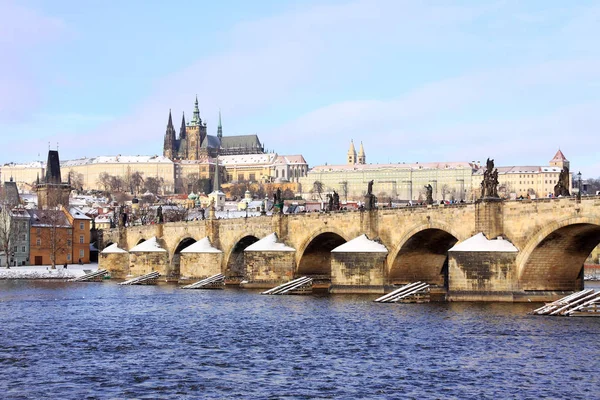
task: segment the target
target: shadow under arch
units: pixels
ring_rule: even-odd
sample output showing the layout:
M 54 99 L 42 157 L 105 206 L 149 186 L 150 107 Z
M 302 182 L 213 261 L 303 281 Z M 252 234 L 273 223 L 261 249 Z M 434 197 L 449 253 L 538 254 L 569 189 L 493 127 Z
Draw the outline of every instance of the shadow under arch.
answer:
M 303 246 L 303 250 L 299 254 L 295 276 L 310 276 L 330 279 L 331 275 L 331 250 L 347 242 L 346 238 L 342 234 L 331 229 L 323 228 L 312 234 Z
M 417 226 L 408 231 L 388 256 L 388 263 L 387 280 L 389 284 L 405 284 L 420 281 L 435 285 L 448 287 L 448 250 L 454 246 L 459 240 L 458 235 L 449 227 L 442 224 L 431 223 Z
M 259 240 L 257 237 L 251 234 L 248 234 L 238 239 L 226 258 L 227 260 L 225 267 L 224 275 L 226 276 L 228 281 L 240 283 L 239 281 L 243 280 L 246 274 L 246 267 L 244 255 L 244 250 L 249 246 Z
M 522 289 L 531 291 L 540 290 L 580 290 L 584 287 L 583 276 L 583 264 L 592 251 L 600 242 L 600 218 L 581 217 L 568 218 L 550 223 L 538 231 L 526 245 L 517 258 L 517 267 L 520 285 Z
M 169 273 L 171 276 L 178 277 L 180 276 L 181 252 L 184 249 L 196 242 L 196 240 L 191 237 L 185 237 L 180 240 L 173 253 L 171 257 L 170 269 Z

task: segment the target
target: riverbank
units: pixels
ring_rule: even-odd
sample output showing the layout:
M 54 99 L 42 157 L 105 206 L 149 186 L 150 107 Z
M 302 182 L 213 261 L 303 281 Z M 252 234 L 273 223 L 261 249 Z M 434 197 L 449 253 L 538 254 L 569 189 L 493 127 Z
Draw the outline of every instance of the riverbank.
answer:
M 66 269 L 64 265 L 56 266 L 56 269 L 52 269 L 51 266 L 14 266 L 9 269 L 5 268 L 0 268 L 0 280 L 15 279 L 70 279 L 85 275 L 87 273 L 98 269 L 98 263 L 80 265 L 78 264 L 68 264 Z

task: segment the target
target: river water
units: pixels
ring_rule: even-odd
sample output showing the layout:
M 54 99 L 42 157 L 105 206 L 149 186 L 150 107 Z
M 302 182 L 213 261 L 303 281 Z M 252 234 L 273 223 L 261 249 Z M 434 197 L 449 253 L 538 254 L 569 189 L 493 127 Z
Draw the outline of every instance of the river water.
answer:
M 260 296 L 258 292 L 231 289 L 211 291 L 179 289 L 173 285 L 119 287 L 114 282 L 94 283 L 75 283 L 32 281 L 1 281 L 0 286 L 0 397 L 6 399 L 79 399 L 138 398 L 142 399 L 229 398 L 301 399 L 317 398 L 522 399 L 556 398 L 583 399 L 600 398 L 600 318 L 543 317 L 526 315 L 536 304 L 467 303 L 379 304 L 371 302 L 377 296 Z

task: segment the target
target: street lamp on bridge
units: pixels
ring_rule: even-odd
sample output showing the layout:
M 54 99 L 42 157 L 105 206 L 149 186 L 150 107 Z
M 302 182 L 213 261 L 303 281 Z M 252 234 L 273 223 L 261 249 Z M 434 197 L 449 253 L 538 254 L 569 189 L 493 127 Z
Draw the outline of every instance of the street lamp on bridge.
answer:
M 577 198 L 580 202 L 581 198 L 582 182 L 582 176 L 581 172 L 578 172 L 577 176 L 578 180 L 578 191 Z

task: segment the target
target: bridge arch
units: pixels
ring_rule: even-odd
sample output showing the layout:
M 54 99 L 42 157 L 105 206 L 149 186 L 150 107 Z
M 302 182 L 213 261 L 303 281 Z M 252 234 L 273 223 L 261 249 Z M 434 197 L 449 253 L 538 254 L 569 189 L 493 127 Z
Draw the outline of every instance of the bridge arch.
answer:
M 169 274 L 176 277 L 180 276 L 181 253 L 181 249 L 182 250 L 196 242 L 194 238 L 187 236 L 179 239 L 176 243 L 178 243 L 171 255 L 171 259 L 170 268 Z
M 578 216 L 563 219 L 549 223 L 531 235 L 529 240 L 518 255 L 516 261 L 519 281 L 523 290 L 577 290 L 583 287 L 583 275 L 582 270 L 585 260 L 596 246 L 600 243 L 600 218 L 589 216 Z
M 229 280 L 240 281 L 246 276 L 246 268 L 244 254 L 244 250 L 249 246 L 259 240 L 258 236 L 251 233 L 245 233 L 238 236 L 234 242 L 233 246 L 228 250 L 225 258 L 225 267 L 224 274 Z
M 311 233 L 308 237 L 297 250 L 296 257 L 296 269 L 295 276 L 314 275 L 324 275 L 331 276 L 331 250 L 347 242 L 347 236 L 338 229 L 327 227 L 322 227 Z
M 451 227 L 443 223 L 433 221 L 428 223 L 416 225 L 408 229 L 388 255 L 388 262 L 387 279 L 389 283 L 403 284 L 417 281 L 421 281 L 442 286 L 447 285 L 448 263 L 448 250 L 463 238 Z

